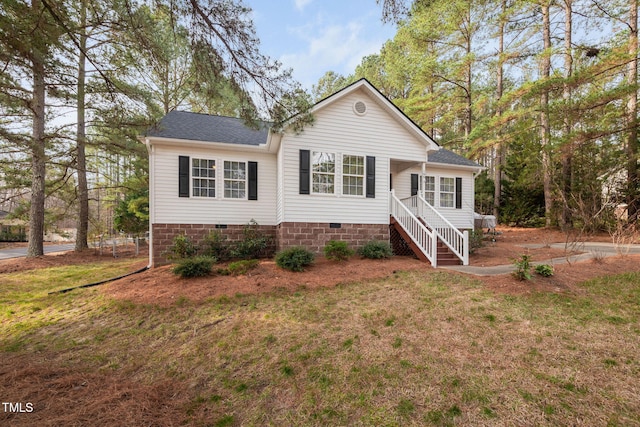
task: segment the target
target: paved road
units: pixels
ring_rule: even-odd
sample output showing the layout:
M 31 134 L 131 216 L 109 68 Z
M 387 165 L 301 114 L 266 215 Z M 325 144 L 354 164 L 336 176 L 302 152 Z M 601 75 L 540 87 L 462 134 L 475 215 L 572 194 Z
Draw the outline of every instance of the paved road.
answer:
M 27 251 L 27 247 L 19 247 L 21 248 L 16 248 L 0 249 L 0 260 L 13 258 L 17 258 L 26 256 Z M 73 244 L 47 245 L 44 246 L 44 254 L 50 253 L 57 252 L 69 251 L 74 249 L 75 245 Z

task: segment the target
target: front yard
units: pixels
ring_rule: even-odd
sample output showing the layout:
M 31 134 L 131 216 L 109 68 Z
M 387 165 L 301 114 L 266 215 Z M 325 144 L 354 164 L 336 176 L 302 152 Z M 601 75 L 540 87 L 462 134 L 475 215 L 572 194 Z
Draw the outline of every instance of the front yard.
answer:
M 252 294 L 228 293 L 212 297 L 192 298 L 187 289 L 174 293 L 172 304 L 154 304 L 118 293 L 119 283 L 54 295 L 47 292 L 135 270 L 145 260 L 127 259 L 66 267 L 42 266 L 36 270 L 3 273 L 0 291 L 0 396 L 4 402 L 31 403 L 34 411 L 17 413 L 0 412 L 0 424 L 19 425 L 278 425 L 626 425 L 640 425 L 640 273 L 632 272 L 541 291 L 503 293 L 474 278 L 433 269 L 389 270 L 381 277 L 364 280 L 348 275 L 329 286 L 305 286 L 303 274 L 299 284 Z M 616 259 L 597 262 L 601 271 L 616 270 Z M 135 286 L 135 279 L 122 288 Z

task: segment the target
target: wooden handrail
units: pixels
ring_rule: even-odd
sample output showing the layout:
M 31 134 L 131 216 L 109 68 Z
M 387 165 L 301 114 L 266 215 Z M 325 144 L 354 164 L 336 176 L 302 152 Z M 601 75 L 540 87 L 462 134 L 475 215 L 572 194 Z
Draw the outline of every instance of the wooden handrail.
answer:
M 391 189 L 390 200 L 390 213 L 396 220 L 412 241 L 431 263 L 433 267 L 437 267 L 437 240 L 433 231 L 428 229 L 420 220 L 395 194 Z
M 431 205 L 420 195 L 415 195 L 400 201 L 416 216 L 425 222 L 425 223 L 446 246 L 463 262 L 463 265 L 468 265 L 469 261 L 469 240 L 468 231 L 461 232 L 456 227 Z

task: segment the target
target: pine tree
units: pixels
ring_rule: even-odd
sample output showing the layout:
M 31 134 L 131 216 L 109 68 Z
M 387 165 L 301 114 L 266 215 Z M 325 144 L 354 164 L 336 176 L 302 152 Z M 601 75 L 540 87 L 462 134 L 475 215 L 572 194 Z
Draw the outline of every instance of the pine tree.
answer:
M 13 115 L 22 121 L 22 126 L 18 128 L 10 121 L 3 123 L 2 135 L 15 148 L 24 147 L 29 155 L 30 177 L 29 242 L 27 252 L 28 256 L 33 257 L 42 255 L 45 223 L 46 172 L 48 135 L 46 133 L 46 104 L 47 80 L 56 68 L 57 64 L 54 52 L 59 46 L 59 38 L 62 32 L 56 21 L 51 18 L 49 11 L 53 6 L 45 4 L 42 0 L 34 0 L 29 2 L 17 1 L 3 3 L 0 19 L 0 53 L 2 61 L 5 65 L 1 72 L 0 85 L 2 108 L 9 116 Z M 63 9 L 58 9 L 58 14 L 64 14 Z

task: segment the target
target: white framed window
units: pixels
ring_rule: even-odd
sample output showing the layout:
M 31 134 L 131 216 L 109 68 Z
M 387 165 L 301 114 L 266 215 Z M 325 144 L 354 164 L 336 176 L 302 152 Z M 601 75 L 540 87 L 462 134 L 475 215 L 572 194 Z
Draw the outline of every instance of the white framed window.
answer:
M 205 197 L 216 198 L 216 161 L 211 159 L 204 159 L 192 158 L 192 193 L 194 197 Z
M 335 153 L 319 152 L 314 151 L 312 155 L 312 193 L 319 194 L 335 194 Z
M 435 206 L 435 190 L 436 192 L 435 176 L 424 176 L 423 188 L 424 190 L 424 198 L 430 205 Z
M 453 208 L 455 199 L 455 178 L 445 177 L 440 177 L 440 207 L 447 208 Z
M 242 199 L 246 198 L 246 162 L 230 161 L 224 161 L 224 198 Z
M 347 155 L 343 155 L 342 170 L 342 180 L 343 194 L 345 195 L 364 196 L 365 159 L 364 156 Z

